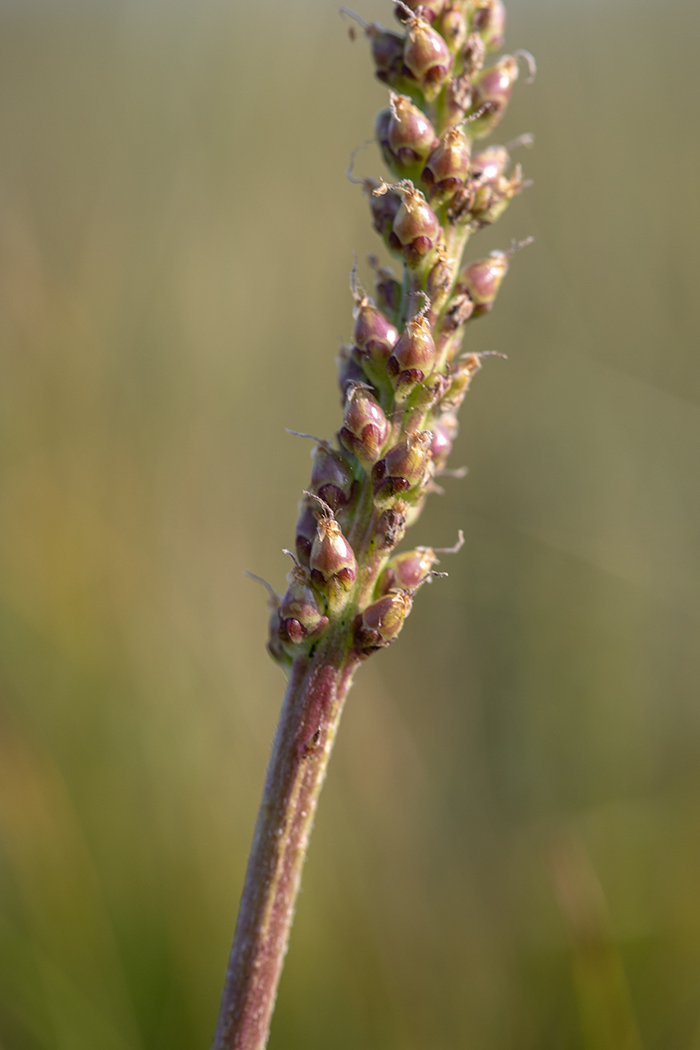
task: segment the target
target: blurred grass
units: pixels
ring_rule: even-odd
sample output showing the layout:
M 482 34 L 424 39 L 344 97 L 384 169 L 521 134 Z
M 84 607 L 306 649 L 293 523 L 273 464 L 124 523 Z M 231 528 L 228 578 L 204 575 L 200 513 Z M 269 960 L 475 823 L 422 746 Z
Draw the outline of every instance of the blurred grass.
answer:
M 330 434 L 339 421 L 332 355 L 349 330 L 351 252 L 376 249 L 361 195 L 343 177 L 350 149 L 367 138 L 384 93 L 372 80 L 364 44 L 350 45 L 332 3 L 134 4 L 25 4 L 0 8 L 0 473 L 0 1042 L 4 1050 L 159 1050 L 209 1045 L 259 792 L 284 681 L 263 652 L 265 600 L 241 572 L 248 567 L 280 584 L 309 453 L 283 426 Z M 363 669 L 349 704 L 314 837 L 270 1047 L 369 1050 L 492 1050 L 608 1046 L 584 1020 L 603 973 L 623 972 L 644 1048 L 700 1048 L 700 739 L 698 619 L 700 372 L 698 363 L 697 4 L 512 2 L 509 43 L 535 52 L 541 73 L 533 89 L 519 85 L 502 137 L 533 130 L 538 146 L 521 158 L 536 184 L 473 249 L 478 253 L 533 233 L 537 243 L 516 258 L 494 314 L 469 332 L 472 348 L 507 351 L 509 362 L 489 361 L 469 397 L 454 463 L 468 462 L 471 475 L 428 508 L 414 542 L 448 544 L 464 526 L 469 544 L 449 565 L 450 579 L 423 592 L 400 644 Z M 606 900 L 604 970 L 583 966 L 556 902 L 548 857 L 564 826 L 590 858 L 558 893 L 574 907 L 590 863 Z M 362 13 L 387 20 L 386 4 L 371 0 Z M 379 171 L 371 148 L 357 170 Z

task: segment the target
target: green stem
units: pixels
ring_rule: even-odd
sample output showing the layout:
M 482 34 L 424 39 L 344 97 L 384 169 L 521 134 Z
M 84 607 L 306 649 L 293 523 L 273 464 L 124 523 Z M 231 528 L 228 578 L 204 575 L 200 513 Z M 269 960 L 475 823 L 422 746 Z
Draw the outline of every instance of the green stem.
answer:
M 339 632 L 322 642 L 312 657 L 300 657 L 293 663 L 272 752 L 251 850 L 212 1050 L 262 1050 L 267 1044 L 270 1022 L 292 922 L 311 827 L 345 699 L 358 661 Z

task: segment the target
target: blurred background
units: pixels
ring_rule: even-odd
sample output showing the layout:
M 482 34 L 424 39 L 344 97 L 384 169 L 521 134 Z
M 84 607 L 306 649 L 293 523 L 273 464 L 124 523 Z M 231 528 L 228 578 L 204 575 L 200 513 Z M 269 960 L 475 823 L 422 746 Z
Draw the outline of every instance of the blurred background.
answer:
M 350 151 L 369 137 L 386 92 L 373 80 L 366 41 L 351 42 L 331 0 L 2 0 L 0 18 L 0 1037 L 1 1050 L 192 1050 L 210 1045 L 257 803 L 285 680 L 265 654 L 265 593 L 242 575 L 247 568 L 282 586 L 310 449 L 283 427 L 330 435 L 340 423 L 333 355 L 351 331 L 351 256 L 378 249 L 361 192 L 344 179 Z M 466 401 L 453 464 L 471 471 L 431 503 L 412 535 L 415 543 L 450 546 L 461 526 L 468 540 L 443 581 L 423 590 L 400 642 L 362 668 L 350 698 L 317 820 L 270 1045 L 284 1050 L 700 1050 L 700 553 L 698 309 L 700 9 L 692 0 L 510 0 L 509 46 L 530 48 L 540 67 L 532 88 L 520 81 L 498 142 L 531 130 L 537 147 L 518 156 L 535 183 L 471 248 L 471 258 L 532 234 L 536 243 L 515 258 L 493 314 L 470 327 L 467 346 L 509 355 L 487 361 Z M 391 23 L 388 0 L 362 0 L 361 14 Z M 373 146 L 357 159 L 360 175 L 382 173 Z

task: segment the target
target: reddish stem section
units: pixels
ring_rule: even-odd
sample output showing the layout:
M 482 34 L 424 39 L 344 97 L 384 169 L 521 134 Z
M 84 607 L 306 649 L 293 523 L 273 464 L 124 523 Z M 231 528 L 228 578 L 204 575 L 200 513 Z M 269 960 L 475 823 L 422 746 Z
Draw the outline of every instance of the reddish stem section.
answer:
M 293 664 L 273 748 L 250 855 L 212 1050 L 264 1050 L 290 931 L 310 831 L 342 709 L 357 661 L 330 641 L 312 658 L 299 658 Z

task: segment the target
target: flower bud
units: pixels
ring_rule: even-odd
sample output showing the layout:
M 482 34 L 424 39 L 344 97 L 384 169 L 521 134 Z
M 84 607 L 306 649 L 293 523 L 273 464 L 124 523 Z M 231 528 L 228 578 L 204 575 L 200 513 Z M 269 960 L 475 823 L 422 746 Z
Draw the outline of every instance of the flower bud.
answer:
M 341 346 L 336 359 L 338 368 L 338 380 L 342 395 L 342 404 L 344 401 L 349 383 L 367 383 L 367 377 L 358 359 L 358 351 L 351 343 Z
M 361 353 L 375 362 L 383 365 L 390 355 L 394 346 L 398 339 L 398 331 L 374 305 L 370 299 L 364 297 L 356 303 L 354 314 L 355 319 L 354 334 L 355 344 Z
M 422 547 L 411 551 L 401 553 L 391 558 L 380 578 L 378 585 L 378 594 L 383 595 L 397 587 L 405 590 L 416 589 L 439 560 L 432 548 Z
M 375 282 L 375 292 L 378 305 L 383 312 L 394 318 L 398 315 L 401 307 L 403 292 L 401 283 L 395 279 L 392 270 L 377 265 L 376 259 L 372 256 L 369 260 L 375 268 L 376 277 Z
M 351 588 L 357 576 L 357 562 L 352 548 L 343 534 L 339 525 L 330 514 L 325 513 L 319 518 L 310 558 L 311 577 L 315 585 L 325 593 L 333 605 L 338 606 L 342 600 L 342 594 Z
M 356 619 L 356 635 L 360 646 L 366 653 L 387 646 L 390 642 L 394 641 L 400 632 L 405 619 L 412 609 L 413 597 L 406 591 L 396 590 L 388 593 L 369 605 Z
M 465 17 L 460 5 L 453 0 L 444 10 L 440 19 L 440 31 L 452 53 L 456 54 L 462 47 L 467 37 L 467 26 Z
M 480 357 L 475 354 L 468 354 L 452 364 L 448 378 L 449 384 L 446 392 L 441 401 L 441 408 L 445 411 L 456 411 L 461 404 L 469 387 L 473 375 L 482 367 Z
M 297 564 L 288 575 L 289 586 L 279 606 L 280 628 L 280 638 L 297 645 L 311 635 L 318 635 L 328 624 L 328 618 L 320 610 L 316 595 L 308 584 L 306 570 Z
M 432 101 L 439 93 L 452 67 L 453 58 L 445 41 L 439 33 L 434 30 L 426 19 L 417 16 L 410 19 L 408 37 L 404 46 L 404 63 L 414 75 L 420 84 L 427 100 Z
M 392 247 L 403 250 L 404 257 L 409 267 L 417 267 L 421 261 L 437 244 L 441 228 L 437 218 L 420 191 L 411 187 L 403 190 L 403 199 L 394 219 L 393 232 L 388 241 Z
M 334 450 L 327 442 L 315 446 L 313 453 L 313 462 L 310 489 L 336 512 L 350 504 L 356 486 L 351 465 L 342 453 Z
M 362 466 L 368 469 L 379 459 L 389 434 L 389 423 L 380 405 L 365 386 L 354 386 L 349 389 L 342 428 L 339 433 L 340 440 L 345 447 L 356 455 Z
M 471 171 L 472 177 L 482 185 L 494 182 L 502 175 L 509 163 L 510 159 L 507 149 L 503 146 L 491 146 L 475 155 L 472 160 Z
M 392 549 L 402 540 L 405 533 L 407 505 L 403 500 L 397 500 L 394 505 L 384 510 L 378 521 L 375 533 L 374 541 L 378 549 L 383 550 Z
M 479 7 L 474 14 L 473 21 L 473 29 L 480 34 L 488 51 L 497 51 L 503 47 L 505 35 L 506 11 L 502 0 L 481 0 Z
M 407 322 L 406 326 L 387 363 L 387 370 L 394 388 L 397 401 L 403 401 L 418 383 L 421 383 L 434 368 L 436 357 L 436 350 L 429 322 L 426 317 L 419 314 Z
M 399 177 L 409 177 L 414 173 L 416 166 L 422 163 L 428 155 L 436 139 L 433 126 L 420 109 L 413 104 L 408 96 L 394 94 L 393 91 L 390 95 L 391 102 L 388 121 L 380 114 L 382 118 L 381 125 L 377 123 L 377 137 L 382 147 L 386 162 L 396 173 Z
M 441 310 L 451 289 L 452 281 L 452 268 L 447 253 L 444 249 L 438 248 L 438 259 L 429 272 L 426 281 L 426 292 L 431 302 L 431 310 L 434 314 Z
M 469 294 L 465 291 L 458 289 L 452 299 L 440 323 L 440 333 L 450 335 L 453 333 L 471 317 L 474 312 L 474 303 Z
M 375 66 L 375 77 L 384 83 L 391 84 L 400 76 L 403 64 L 403 55 L 404 41 L 402 36 L 382 28 L 376 22 L 367 27 L 366 32 L 371 41 L 371 51 Z
M 443 469 L 452 450 L 453 443 L 458 431 L 458 425 L 456 417 L 451 413 L 447 413 L 431 423 L 432 439 L 430 449 L 433 462 L 437 470 Z
M 421 180 L 427 188 L 428 197 L 432 205 L 441 204 L 449 200 L 463 184 L 469 172 L 470 162 L 470 147 L 466 136 L 460 127 L 448 127 L 440 138 L 438 144 L 431 153 L 422 172 Z
M 522 166 L 517 165 L 511 177 L 499 176 L 493 180 L 477 187 L 471 206 L 472 218 L 481 226 L 487 225 L 496 221 L 507 207 L 510 201 L 525 185 L 522 175 Z
M 375 495 L 375 501 L 380 505 L 390 501 L 395 496 L 415 488 L 424 480 L 429 461 L 429 452 L 432 436 L 430 430 L 407 435 L 406 439 L 389 450 L 384 458 L 376 463 L 372 471 Z
M 436 20 L 445 6 L 446 0 L 427 0 L 421 3 L 421 0 L 406 0 L 403 6 L 408 8 L 417 15 L 424 19 L 431 24 Z M 395 13 L 400 22 L 404 22 L 408 21 L 409 17 L 401 7 L 397 6 Z
M 487 112 L 471 125 L 472 135 L 478 137 L 488 134 L 501 120 L 511 95 L 513 85 L 518 76 L 518 65 L 515 56 L 506 55 L 496 65 L 483 71 L 474 84 L 472 104 L 476 112 L 482 105 L 488 107 Z
M 475 305 L 474 316 L 479 316 L 490 311 L 502 281 L 508 269 L 508 257 L 506 253 L 499 251 L 494 251 L 486 258 L 470 264 L 463 268 L 460 272 L 457 283 L 458 289 L 467 292 Z

